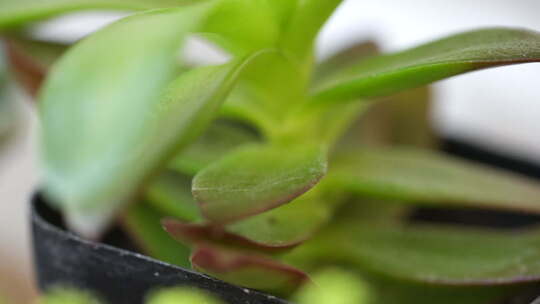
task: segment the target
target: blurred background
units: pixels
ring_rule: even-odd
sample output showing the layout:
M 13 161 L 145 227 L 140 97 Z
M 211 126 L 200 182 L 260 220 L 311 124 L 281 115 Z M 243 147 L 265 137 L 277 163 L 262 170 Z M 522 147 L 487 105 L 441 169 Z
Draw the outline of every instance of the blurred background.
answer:
M 449 137 L 456 138 L 514 157 L 540 163 L 540 92 L 539 87 L 540 63 L 502 68 L 468 74 L 435 84 L 436 103 L 432 113 L 432 120 L 439 134 Z M 323 58 L 342 48 L 360 40 L 375 39 L 385 51 L 394 51 L 467 29 L 489 26 L 503 26 L 524 27 L 540 31 L 540 0 L 509 1 L 505 0 L 450 1 L 416 0 L 403 1 L 391 0 L 366 1 L 358 0 L 346 0 L 323 31 L 317 44 L 318 56 Z M 13 299 L 14 303 L 28 303 L 34 296 L 27 216 L 27 199 L 39 181 L 36 131 L 38 123 L 29 100 L 21 94 L 14 94 L 14 98 L 19 99 L 18 106 L 23 126 L 0 154 L 0 218 L 0 293 Z M 119 12 L 95 12 L 65 16 L 36 27 L 34 34 L 42 39 L 63 42 L 71 42 L 122 16 Z

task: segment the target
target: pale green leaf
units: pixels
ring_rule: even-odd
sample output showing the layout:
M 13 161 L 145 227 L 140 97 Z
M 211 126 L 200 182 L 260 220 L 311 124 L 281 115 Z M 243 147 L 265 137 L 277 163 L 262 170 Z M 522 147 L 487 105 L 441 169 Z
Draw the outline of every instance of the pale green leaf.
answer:
M 184 36 L 196 27 L 208 11 L 208 5 L 197 5 L 183 8 L 155 11 L 126 18 L 103 29 L 74 47 L 56 64 L 41 93 L 41 114 L 43 129 L 45 176 L 45 189 L 52 201 L 62 206 L 75 229 L 86 234 L 98 233 L 97 229 L 136 192 L 141 183 L 154 170 L 186 144 L 203 131 L 223 102 L 247 59 L 235 61 L 225 65 L 199 68 L 185 73 L 173 81 L 175 56 Z
M 333 77 L 331 81 L 316 85 L 314 90 L 316 99 L 323 100 L 352 100 L 360 98 L 368 98 L 389 95 L 410 88 L 416 87 L 456 75 L 475 70 L 504 65 L 515 64 L 540 61 L 540 33 L 519 29 L 493 28 L 473 31 L 455 35 L 408 50 L 388 55 L 378 56 L 345 69 L 339 77 Z
M 222 159 L 199 172 L 193 181 L 192 191 L 202 210 L 203 215 L 209 220 L 217 222 L 228 222 L 237 220 L 272 209 L 288 202 L 307 191 L 316 184 L 326 171 L 326 153 L 320 146 L 281 146 L 253 145 L 235 151 Z
M 192 288 L 184 287 L 178 287 L 174 288 L 171 288 L 155 291 L 150 294 L 145 304 L 213 304 L 219 304 L 223 302 L 205 293 L 204 291 Z

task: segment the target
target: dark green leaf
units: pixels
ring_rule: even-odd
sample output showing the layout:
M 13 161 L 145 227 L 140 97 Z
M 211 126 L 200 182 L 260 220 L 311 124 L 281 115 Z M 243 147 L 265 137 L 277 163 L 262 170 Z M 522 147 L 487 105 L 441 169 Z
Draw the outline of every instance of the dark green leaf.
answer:
M 194 268 L 231 283 L 280 295 L 287 295 L 309 280 L 306 274 L 290 266 L 275 261 L 267 257 L 239 251 L 234 251 L 219 247 L 201 246 L 193 252 L 191 259 Z
M 540 234 L 539 230 L 511 232 L 482 230 L 453 227 L 444 227 L 413 225 L 403 226 L 364 225 L 353 222 L 340 226 L 329 233 L 326 245 L 332 248 L 333 258 L 355 264 L 366 270 L 400 279 L 446 285 L 490 285 L 513 284 L 540 280 L 540 266 L 537 262 L 539 258 Z
M 218 121 L 211 125 L 205 133 L 173 159 L 169 167 L 186 174 L 194 175 L 205 167 L 223 157 L 234 149 L 243 145 L 256 142 L 258 139 L 256 135 L 248 129 L 228 123 Z
M 201 171 L 194 179 L 192 189 L 195 198 L 199 202 L 204 216 L 208 219 L 215 222 L 228 222 L 237 220 L 275 208 L 292 200 L 313 187 L 326 172 L 326 153 L 320 146 L 276 146 L 254 145 L 237 150 Z
M 532 181 L 520 176 L 445 156 L 428 150 L 408 149 L 359 149 L 336 158 L 336 167 L 330 180 L 361 196 L 385 199 L 391 199 L 424 204 L 469 206 L 473 207 L 525 211 L 540 213 L 540 185 Z
M 314 189 L 285 205 L 232 224 L 227 226 L 227 230 L 247 238 L 253 241 L 271 246 L 295 246 L 305 241 L 313 236 L 330 218 L 332 205 L 322 199 L 320 194 Z
M 195 222 L 201 219 L 198 206 L 192 196 L 191 191 L 191 179 L 186 176 L 183 176 L 174 172 L 165 172 L 161 174 L 150 183 L 146 192 L 146 197 L 149 204 L 167 216 L 172 216 L 190 222 Z
M 133 204 L 126 208 L 123 220 L 124 225 L 127 231 L 135 242 L 143 249 L 145 253 L 155 258 L 165 262 L 184 267 L 190 267 L 189 261 L 190 249 L 171 238 L 160 226 L 160 221 L 165 215 L 144 202 L 138 202 L 137 204 Z
M 315 91 L 315 98 L 322 100 L 348 100 L 389 95 L 410 88 L 416 87 L 459 74 L 485 68 L 504 65 L 540 61 L 540 33 L 519 29 L 494 28 L 468 32 L 456 35 L 415 48 L 394 54 L 379 56 L 362 62 L 345 70 L 340 76 L 327 83 L 317 85 Z

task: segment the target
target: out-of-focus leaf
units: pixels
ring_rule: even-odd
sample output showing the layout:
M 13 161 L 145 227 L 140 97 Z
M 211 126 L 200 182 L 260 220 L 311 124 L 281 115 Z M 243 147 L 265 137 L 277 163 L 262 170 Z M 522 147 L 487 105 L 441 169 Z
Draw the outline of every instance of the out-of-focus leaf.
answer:
M 468 206 L 482 208 L 525 211 L 540 213 L 540 185 L 523 177 L 491 168 L 485 167 L 426 150 L 403 149 L 358 149 L 340 156 L 336 157 L 336 166 L 329 180 L 337 182 L 336 186 L 340 186 L 361 196 L 384 199 L 390 199 L 423 204 Z
M 317 64 L 314 71 L 313 82 L 316 83 L 323 81 L 345 69 L 346 69 L 353 65 L 357 64 L 363 60 L 372 56 L 379 54 L 379 47 L 374 41 L 361 41 L 332 55 L 332 56 Z
M 316 85 L 314 97 L 321 100 L 350 100 L 389 95 L 410 88 L 416 87 L 459 74 L 475 70 L 497 66 L 540 61 L 540 33 L 519 29 L 494 28 L 468 32 L 456 35 L 415 48 L 394 54 L 379 56 L 362 62 L 345 70 L 340 76 L 327 83 Z
M 8 40 L 7 43 L 8 56 L 10 63 L 10 67 L 18 81 L 21 85 L 31 96 L 35 97 L 46 75 L 46 67 L 29 55 L 19 46 Z
M 11 87 L 10 83 L 10 79 L 8 76 L 7 55 L 4 46 L 0 40 L 0 145 L 5 140 L 7 140 L 11 135 L 16 125 L 17 119 L 17 115 L 15 105 L 13 101 L 13 96 Z
M 205 133 L 198 138 L 195 142 L 190 145 L 172 160 L 170 167 L 183 173 L 187 174 L 194 175 L 205 167 L 219 159 L 234 149 L 246 144 L 256 142 L 258 139 L 254 133 L 247 129 L 224 122 L 218 122 L 212 124 Z
M 38 41 L 24 35 L 15 33 L 9 34 L 8 32 L 7 38 L 10 42 L 23 51 L 34 60 L 44 67 L 48 68 L 62 56 L 68 49 L 69 45 L 46 41 Z
M 294 56 L 300 63 L 302 67 L 306 64 L 311 64 L 313 43 L 320 30 L 330 16 L 343 0 L 328 0 L 324 1 L 316 0 L 299 0 L 297 6 L 295 13 L 292 17 L 287 31 L 285 32 L 281 42 L 281 46 L 285 52 Z
M 175 172 L 164 172 L 150 182 L 146 192 L 146 196 L 148 203 L 165 215 L 175 217 L 190 222 L 200 221 L 201 217 L 198 206 L 191 194 L 191 179 Z
M 193 252 L 191 259 L 194 268 L 198 270 L 209 274 L 217 278 L 239 285 L 280 295 L 288 295 L 304 283 L 309 281 L 307 275 L 301 271 L 290 266 L 282 264 L 264 256 L 246 252 L 234 251 L 219 247 L 201 246 Z
M 200 2 L 203 0 L 49 0 L 45 1 L 39 0 L 19 0 L 17 1 L 5 0 L 0 3 L 0 30 L 7 28 L 23 25 L 23 24 L 37 21 L 76 11 L 91 10 L 101 9 L 102 10 L 119 10 L 123 11 L 152 9 L 153 8 L 162 8 L 178 6 L 184 4 L 196 2 Z
M 267 48 L 274 47 L 280 34 L 280 20 L 276 18 L 280 15 L 273 9 L 278 9 L 275 4 L 271 3 L 276 0 L 219 0 L 216 4 L 208 19 L 207 23 L 202 28 L 202 33 L 211 33 L 209 38 L 217 43 L 225 49 L 233 54 L 242 56 L 248 53 Z
M 223 302 L 207 294 L 201 290 L 191 288 L 181 287 L 173 288 L 159 290 L 154 292 L 150 295 L 145 303 L 150 304 L 219 304 Z
M 312 237 L 330 218 L 332 205 L 322 199 L 315 189 L 285 205 L 240 221 L 227 226 L 227 230 L 247 238 L 251 240 L 271 246 L 283 246 L 287 247 L 297 245 Z
M 302 75 L 295 62 L 288 58 L 285 53 L 278 51 L 265 53 L 256 63 L 247 68 L 241 80 L 223 107 L 222 114 L 227 117 L 245 120 L 259 128 L 264 135 L 269 138 L 280 138 L 283 134 L 282 127 L 292 108 L 305 102 L 306 98 L 305 90 L 307 78 Z
M 38 304 L 98 304 L 102 303 L 93 295 L 85 291 L 80 290 L 76 290 L 69 288 L 56 287 L 48 292 L 43 298 L 38 301 Z
M 253 57 L 233 61 L 227 65 L 203 67 L 189 71 L 172 81 L 175 72 L 174 59 L 183 37 L 197 26 L 208 11 L 207 4 L 175 9 L 154 11 L 126 18 L 103 29 L 74 47 L 55 66 L 45 84 L 41 96 L 41 116 L 43 123 L 44 158 L 46 179 L 45 189 L 52 201 L 61 205 L 66 212 L 68 221 L 75 230 L 85 235 L 96 235 L 115 212 L 137 189 L 143 180 L 156 168 L 204 130 L 211 120 L 237 79 L 241 70 Z
M 328 231 L 325 247 L 330 259 L 354 264 L 368 271 L 404 280 L 445 285 L 502 285 L 538 281 L 540 277 L 540 266 L 537 262 L 539 258 L 540 234 L 539 230 L 510 232 L 460 228 L 416 225 L 403 226 L 389 225 L 366 225 L 352 222 L 343 224 Z
M 368 284 L 352 273 L 337 269 L 325 269 L 312 276 L 312 279 L 315 284 L 305 285 L 295 297 L 295 302 L 299 304 L 365 304 L 372 303 L 372 296 Z
M 253 145 L 235 151 L 198 173 L 193 182 L 192 191 L 201 208 L 203 215 L 208 219 L 214 222 L 231 222 L 272 209 L 288 202 L 307 191 L 316 184 L 326 172 L 326 150 L 318 146 L 283 146 Z
M 166 215 L 153 208 L 145 202 L 138 202 L 127 207 L 123 218 L 123 222 L 126 230 L 139 246 L 149 255 L 162 261 L 183 267 L 190 267 L 189 257 L 190 253 L 189 248 L 177 242 L 166 233 L 160 226 L 160 220 Z
M 205 223 L 197 224 L 186 223 L 170 218 L 166 218 L 161 221 L 163 228 L 174 238 L 178 241 L 188 245 L 211 244 L 230 247 L 245 250 L 266 252 L 269 253 L 278 253 L 288 249 L 296 244 L 267 244 L 246 238 L 240 235 L 229 232 L 222 226 L 213 226 Z
M 429 87 L 422 87 L 405 91 L 401 93 L 385 98 L 380 101 L 372 103 L 349 128 L 339 141 L 337 150 L 345 150 L 357 148 L 364 145 L 373 146 L 385 146 L 394 145 L 424 147 L 432 147 L 436 145 L 436 141 L 435 134 L 430 121 L 431 95 L 431 91 Z

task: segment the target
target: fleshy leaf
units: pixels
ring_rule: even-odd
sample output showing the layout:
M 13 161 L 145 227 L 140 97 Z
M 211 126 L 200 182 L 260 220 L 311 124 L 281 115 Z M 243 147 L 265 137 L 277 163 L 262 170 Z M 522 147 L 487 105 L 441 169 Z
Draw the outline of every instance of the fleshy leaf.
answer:
M 327 235 L 328 239 L 326 245 L 332 248 L 333 258 L 357 265 L 363 269 L 405 280 L 445 285 L 494 285 L 517 284 L 540 280 L 540 266 L 537 262 L 539 258 L 540 230 L 512 232 L 446 227 L 415 225 L 404 226 L 362 225 L 352 222 L 334 229 Z
M 235 284 L 280 295 L 286 295 L 292 292 L 301 285 L 309 281 L 309 279 L 305 273 L 288 265 L 282 264 L 267 257 L 250 253 L 238 251 L 234 251 L 223 248 L 206 246 L 202 246 L 194 250 L 191 259 L 194 268 L 218 278 Z
M 361 196 L 384 199 L 391 199 L 423 204 L 468 206 L 478 208 L 485 208 L 524 211 L 540 213 L 540 184 L 520 176 L 460 160 L 427 150 L 415 149 L 384 149 L 361 149 L 336 157 L 336 168 L 328 179 Z
M 174 61 L 183 37 L 196 27 L 204 17 L 209 8 L 206 4 L 175 9 L 154 11 L 126 18 L 103 29 L 74 47 L 54 67 L 41 92 L 41 116 L 43 123 L 44 158 L 46 178 L 45 189 L 52 201 L 61 205 L 66 212 L 68 221 L 78 232 L 88 235 L 98 234 L 111 217 L 133 194 L 148 175 L 204 130 L 223 102 L 238 76 L 239 72 L 251 58 L 233 61 L 227 65 L 203 67 L 189 71 L 172 81 L 175 71 Z
M 151 293 L 148 299 L 145 303 L 150 304 L 215 304 L 224 303 L 219 300 L 205 293 L 204 291 L 192 288 L 184 287 L 177 287 L 175 288 L 170 288 L 156 291 Z
M 5 0 L 0 3 L 0 30 L 6 28 L 13 27 L 57 16 L 63 14 L 77 11 L 88 10 L 119 10 L 123 11 L 128 10 L 142 10 L 156 8 L 162 8 L 178 6 L 186 3 L 197 2 L 197 0 L 49 0 L 45 1 L 39 0 L 25 0 L 15 1 Z
M 318 146 L 278 146 L 254 145 L 237 150 L 201 171 L 193 180 L 192 191 L 201 208 L 203 215 L 211 221 L 224 223 L 237 220 L 272 209 L 288 202 L 307 191 L 316 184 L 326 172 L 326 150 Z
M 191 194 L 191 180 L 189 177 L 173 172 L 165 171 L 149 183 L 146 193 L 146 197 L 149 204 L 167 216 L 173 216 L 182 220 L 192 222 L 199 221 L 201 217 L 198 206 Z
M 283 206 L 245 219 L 227 226 L 227 230 L 247 238 L 253 241 L 271 246 L 281 246 L 288 247 L 295 246 L 309 239 L 330 219 L 331 213 L 331 204 L 323 200 L 320 194 L 319 195 L 315 189 Z
M 125 213 L 123 217 L 123 223 L 127 231 L 135 242 L 139 245 L 146 254 L 162 261 L 183 267 L 190 267 L 189 261 L 190 249 L 171 238 L 166 232 L 162 230 L 159 224 L 161 219 L 166 215 L 151 207 L 147 202 L 139 202 L 129 206 L 125 209 Z
M 267 244 L 248 239 L 240 235 L 229 232 L 221 226 L 214 226 L 203 223 L 197 223 L 195 224 L 182 222 L 171 218 L 166 218 L 161 221 L 162 226 L 173 238 L 182 243 L 190 245 L 209 244 L 231 247 L 247 250 L 256 251 L 262 251 L 272 253 L 276 253 L 291 248 L 294 244 L 275 244 Z
M 475 70 L 505 65 L 540 61 L 540 33 L 519 29 L 493 28 L 462 33 L 415 48 L 394 54 L 379 56 L 362 62 L 345 70 L 340 76 L 327 83 L 316 85 L 314 97 L 320 100 L 341 100 L 345 101 L 361 98 L 368 98 L 389 95 L 406 89 L 416 87 L 456 75 Z
M 301 289 L 299 293 L 295 297 L 295 303 L 304 304 L 365 304 L 372 303 L 372 296 L 368 284 L 359 277 L 353 273 L 344 271 L 340 269 L 326 269 L 316 273 L 312 278 L 315 284 L 308 285 Z
M 431 101 L 432 90 L 428 87 L 422 87 L 402 92 L 372 103 L 369 106 L 352 124 L 339 141 L 336 150 L 341 151 L 345 151 L 363 146 L 387 146 L 392 145 L 425 147 L 427 148 L 436 146 L 437 142 L 434 130 L 431 125 L 430 113 L 432 102 Z
M 201 170 L 213 162 L 218 160 L 230 152 L 234 149 L 246 144 L 257 142 L 258 138 L 254 133 L 247 129 L 230 123 L 217 121 L 210 126 L 207 131 L 172 160 L 170 167 L 180 172 L 187 174 L 194 175 Z

